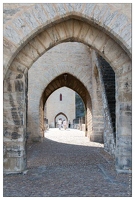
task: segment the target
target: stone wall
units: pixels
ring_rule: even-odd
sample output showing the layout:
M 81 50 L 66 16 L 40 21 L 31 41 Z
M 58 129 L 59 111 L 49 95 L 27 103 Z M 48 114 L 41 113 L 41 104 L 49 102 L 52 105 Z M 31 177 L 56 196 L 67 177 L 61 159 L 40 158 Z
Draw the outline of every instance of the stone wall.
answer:
M 103 108 L 102 93 L 101 89 L 102 87 L 100 81 L 99 72 L 97 67 L 97 63 L 95 61 L 95 51 L 92 50 L 91 52 L 92 68 L 92 125 L 93 123 L 92 127 L 93 131 L 91 137 L 91 141 L 95 141 L 104 143 L 104 137 L 103 139 L 104 131 L 104 125 Z
M 105 85 L 106 83 L 104 79 L 103 81 L 103 75 L 101 70 L 102 66 L 103 63 L 100 62 L 99 57 L 93 50 L 92 55 L 92 57 L 94 66 L 94 70 L 96 67 L 97 73 L 95 73 L 99 75 L 95 76 L 98 78 L 99 84 L 98 88 L 98 92 L 100 95 L 100 100 L 99 98 L 100 106 L 100 110 L 102 110 L 103 115 L 101 116 L 99 111 L 99 118 L 97 118 L 97 122 L 96 120 L 97 126 L 95 123 L 95 127 L 98 127 L 96 131 L 98 134 L 98 132 L 100 129 L 100 124 L 101 122 L 103 126 L 102 130 L 103 134 L 104 145 L 104 149 L 108 152 L 114 156 L 115 154 L 115 145 L 116 145 L 115 141 L 113 125 L 111 118 L 111 115 L 109 107 L 109 103 L 107 98 L 107 94 L 105 89 Z M 111 80 L 111 77 L 108 73 L 108 76 Z M 108 64 L 106 62 L 106 68 Z
M 80 43 L 73 43 L 69 42 L 62 44 L 58 45 L 47 52 L 36 61 L 32 66 L 28 73 L 28 133 L 30 137 L 37 137 L 40 132 L 39 127 L 40 121 L 40 114 L 39 110 L 40 104 L 40 99 L 44 90 L 47 86 L 49 82 L 58 76 L 58 74 L 66 73 L 68 72 L 72 73 L 76 77 L 85 85 L 89 92 L 91 91 L 91 65 L 90 52 L 88 47 Z
M 26 130 L 27 114 L 26 116 L 27 104 L 27 72 L 35 61 L 46 52 L 55 46 L 63 42 L 81 42 L 92 48 L 100 54 L 110 65 L 113 69 L 115 73 L 116 93 L 116 149 L 115 153 L 116 165 L 116 169 L 121 172 L 129 172 L 132 166 L 131 164 L 132 156 L 131 152 L 132 148 L 131 140 L 132 128 L 131 124 L 132 120 L 132 93 L 131 80 L 132 66 L 131 62 L 132 58 L 132 37 L 131 4 L 77 4 L 68 3 L 64 4 L 33 4 L 25 6 L 14 4 L 14 9 L 12 4 L 4 5 L 4 29 L 3 33 L 4 39 L 3 45 L 4 59 L 4 77 L 4 144 L 5 148 L 4 161 L 4 169 L 6 173 L 11 172 L 21 172 L 25 167 L 26 160 L 25 157 Z M 46 85 L 53 81 L 49 79 L 55 73 L 57 77 L 62 73 L 66 73 L 70 74 L 74 77 L 74 87 L 77 91 L 79 89 L 75 85 L 78 82 L 86 92 L 85 87 L 87 90 L 86 98 L 87 112 L 87 125 L 91 123 L 92 116 L 91 109 L 92 107 L 89 95 L 92 94 L 91 87 L 91 70 L 88 68 L 87 75 L 82 76 L 83 68 L 65 66 L 58 68 L 51 68 L 46 66 L 44 72 L 46 74 L 46 78 L 42 80 Z M 37 117 L 37 123 L 33 123 L 36 128 L 38 123 L 42 125 L 43 120 L 38 121 Z M 43 102 L 35 109 L 43 110 Z M 85 127 L 91 136 L 92 127 Z M 34 89 L 36 93 L 39 89 L 37 84 Z M 19 138 L 22 138 L 22 142 L 18 142 Z M 19 82 L 20 87 L 16 86 Z M 16 150 L 20 153 L 15 154 Z M 50 86 L 48 90 L 52 91 Z M 58 81 L 59 86 L 62 85 Z M 80 89 L 80 93 L 84 94 Z
M 58 114 L 63 113 L 65 115 L 66 115 L 68 122 L 71 121 L 69 122 L 73 123 L 73 119 L 75 118 L 75 92 L 72 90 L 66 87 L 63 87 L 57 90 L 53 93 L 51 95 L 48 99 L 45 106 L 46 106 L 46 111 L 45 115 L 48 120 L 48 123 L 50 127 L 55 127 L 55 118 Z M 62 101 L 60 101 L 60 94 L 62 94 Z M 60 118 L 60 116 L 57 117 Z M 57 123 L 57 120 L 56 121 Z

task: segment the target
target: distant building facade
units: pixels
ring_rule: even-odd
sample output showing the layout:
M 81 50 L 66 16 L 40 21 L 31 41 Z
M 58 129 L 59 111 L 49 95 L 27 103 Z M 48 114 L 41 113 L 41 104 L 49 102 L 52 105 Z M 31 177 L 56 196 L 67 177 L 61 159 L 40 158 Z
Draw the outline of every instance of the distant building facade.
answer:
M 45 105 L 45 118 L 49 120 L 48 121 L 49 127 L 53 127 L 51 128 L 57 127 L 57 122 L 60 117 L 63 121 L 65 119 L 68 123 L 70 122 L 72 124 L 75 117 L 75 92 L 72 90 L 66 87 L 62 87 L 51 94 L 47 101 Z

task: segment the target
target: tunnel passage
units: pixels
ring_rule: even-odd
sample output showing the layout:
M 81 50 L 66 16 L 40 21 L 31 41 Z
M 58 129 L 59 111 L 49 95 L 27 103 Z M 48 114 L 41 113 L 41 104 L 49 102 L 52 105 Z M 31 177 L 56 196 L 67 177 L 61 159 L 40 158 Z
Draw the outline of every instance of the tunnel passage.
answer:
M 45 131 L 44 122 L 44 106 L 49 96 L 56 90 L 61 87 L 65 86 L 73 90 L 79 94 L 83 101 L 86 109 L 86 116 L 87 120 L 86 129 L 87 135 L 86 133 L 84 134 L 90 137 L 90 136 L 92 132 L 92 119 L 91 108 L 92 110 L 91 100 L 90 96 L 87 90 L 83 84 L 74 76 L 68 73 L 64 73 L 57 77 L 49 83 L 42 94 L 40 102 L 40 137 L 43 137 L 44 135 L 44 129 Z
M 86 100 L 87 96 L 86 95 L 88 92 L 83 84 L 76 78 L 70 74 L 66 73 L 64 74 L 63 74 L 57 77 L 50 83 L 48 85 L 44 91 L 42 95 L 43 100 L 43 104 L 45 104 L 45 102 L 47 99 L 52 93 L 53 92 L 57 89 L 62 87 L 65 86 L 77 92 L 82 98 L 86 106 Z
M 4 27 L 4 75 L 5 79 L 4 92 L 4 127 L 6 130 L 6 136 L 4 132 L 5 146 L 4 169 L 6 173 L 9 172 L 21 172 L 25 167 L 25 150 L 24 146 L 25 142 L 26 122 L 25 85 L 25 76 L 28 70 L 35 61 L 45 52 L 52 47 L 64 41 L 79 41 L 89 45 L 96 50 L 110 63 L 116 74 L 116 90 L 118 91 L 116 97 L 116 106 L 117 110 L 116 121 L 116 150 L 115 154 L 116 160 L 116 168 L 121 171 L 125 171 L 129 172 L 131 168 L 131 103 L 132 99 L 131 92 L 131 49 L 131 8 L 129 7 L 129 16 L 125 16 L 121 13 L 121 9 L 118 10 L 111 5 L 106 10 L 106 4 L 102 5 L 104 9 L 98 5 L 89 4 L 78 6 L 81 4 L 75 4 L 75 12 L 71 5 L 66 4 L 66 9 L 60 9 L 56 12 L 53 8 L 53 4 L 50 4 L 50 8 L 45 4 L 42 5 L 39 5 L 39 14 L 41 14 L 41 6 L 43 6 L 46 12 L 38 18 L 39 17 L 33 15 L 37 13 L 35 5 L 28 9 L 24 9 L 24 11 L 18 14 L 6 23 Z M 22 93 L 17 91 L 14 86 L 16 83 L 16 79 L 22 75 L 22 80 L 23 84 Z M 14 141 L 10 138 L 16 127 L 21 137 L 21 142 Z M 15 101 L 16 109 L 10 104 L 11 100 L 11 94 Z M 20 98 L 22 102 L 19 99 L 19 105 L 21 103 L 22 107 L 20 116 L 20 109 L 18 112 L 18 98 Z M 12 114 L 18 116 L 18 122 L 16 125 Z M 16 147 L 21 150 L 21 156 L 16 155 Z M 57 8 L 63 8 L 63 4 L 59 4 Z M 8 87 L 11 82 L 13 87 Z M 17 110 L 13 114 L 13 109 Z M 25 15 L 31 17 L 24 17 L 24 13 Z M 31 23 L 30 19 L 34 19 Z M 69 18 L 71 20 L 64 21 Z M 18 124 L 21 120 L 22 124 Z M 124 15 L 126 13 L 123 9 Z M 51 15 L 49 14 L 53 11 Z

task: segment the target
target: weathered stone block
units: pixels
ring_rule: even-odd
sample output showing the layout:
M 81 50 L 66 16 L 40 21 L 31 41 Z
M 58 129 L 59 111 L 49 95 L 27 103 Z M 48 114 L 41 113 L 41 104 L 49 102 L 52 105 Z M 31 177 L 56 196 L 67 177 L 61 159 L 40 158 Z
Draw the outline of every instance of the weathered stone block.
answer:
M 118 100 L 122 102 L 130 102 L 132 99 L 132 92 L 130 91 L 128 92 L 120 91 L 118 96 Z
M 121 15 L 117 16 L 116 20 L 112 23 L 111 28 L 112 28 L 111 33 L 112 31 L 116 33 L 114 34 L 119 34 L 119 32 L 124 28 L 122 27 L 126 27 L 125 26 L 128 22 L 128 20 L 127 16 L 123 15 L 125 14 L 119 14 Z
M 42 142 L 43 141 L 43 137 L 39 136 L 35 137 L 30 137 L 29 140 L 33 142 Z
M 39 20 L 41 24 L 47 23 L 45 22 L 49 19 L 48 18 L 42 6 L 42 4 L 35 4 L 33 8 L 32 7 L 32 12 L 36 19 L 38 19 L 38 22 Z
M 17 125 L 21 126 L 24 125 L 23 111 L 15 112 L 17 111 L 11 111 L 10 113 L 8 112 L 4 112 L 4 124 L 7 125 L 16 125 L 19 126 Z
M 121 77 L 124 75 L 126 75 L 126 73 L 133 73 L 131 72 L 132 68 L 132 65 L 130 59 L 129 61 L 125 63 L 120 67 L 117 69 L 116 70 L 116 76 Z
M 127 42 L 131 37 L 132 32 L 129 30 L 132 30 L 132 24 L 127 24 L 127 26 L 125 26 L 121 32 L 121 37 L 123 37 Z
M 31 45 L 36 49 L 39 54 L 43 54 L 45 50 L 44 46 L 39 42 L 38 37 L 34 37 L 36 38 L 33 38 L 30 42 Z
M 7 25 L 4 29 L 4 37 L 7 38 L 8 38 L 8 40 L 15 44 L 19 44 L 21 40 L 21 36 L 15 31 L 17 30 L 13 30 L 15 29 L 10 25 Z
M 14 81 L 15 87 L 15 91 L 18 92 L 24 92 L 24 81 L 19 79 Z
M 79 3 L 75 5 L 75 10 L 73 7 L 74 4 L 67 3 L 66 6 L 67 8 L 68 6 L 69 11 L 74 11 L 80 13 L 81 13 L 81 11 L 85 5 L 86 4 L 80 3 Z
M 24 157 L 26 156 L 18 157 L 12 158 L 14 157 L 4 158 L 4 173 L 7 174 L 15 173 L 19 173 L 23 172 L 26 168 L 26 157 Z
M 124 80 L 118 83 L 119 89 L 120 90 L 128 93 L 131 92 L 132 88 L 131 85 L 132 87 L 132 80 L 130 79 L 125 80 L 127 81 Z
M 60 15 L 67 15 L 67 10 L 64 4 L 58 3 L 56 4 L 55 5 L 57 10 Z
M 75 38 L 78 38 L 78 36 L 81 30 L 83 24 L 81 23 L 83 22 L 81 22 L 77 20 L 78 21 L 74 21 L 73 34 Z
M 53 43 L 53 42 L 49 36 L 46 31 L 41 33 L 38 35 L 38 38 L 44 46 L 46 48 L 44 49 L 49 49 Z
M 7 150 L 6 154 L 6 158 L 19 158 L 25 155 L 25 151 L 20 150 L 14 151 L 16 150 Z
M 24 47 L 22 52 L 27 56 L 33 60 L 33 63 L 39 56 L 39 55 L 36 49 L 34 48 L 33 47 L 33 46 L 28 43 L 25 47 Z
M 124 136 L 123 136 L 120 138 L 121 137 L 117 138 L 117 144 L 119 141 L 119 145 L 116 144 L 117 152 L 118 154 L 125 155 L 127 154 L 128 155 L 132 154 L 132 146 L 131 142 L 132 142 L 130 137 L 128 136 L 127 138 L 126 135 L 124 139 Z M 130 139 L 129 140 L 127 143 L 126 139 Z
M 22 64 L 28 68 L 31 66 L 34 61 L 29 57 L 22 52 L 20 52 L 17 56 L 16 58 L 18 62 L 22 63 Z
M 4 144 L 6 147 L 6 151 L 23 151 L 25 155 L 25 143 L 26 141 L 25 140 L 16 142 L 16 140 L 12 140 L 9 142 L 4 142 Z
M 98 29 L 91 26 L 85 38 L 85 41 L 90 45 L 92 45 L 95 39 L 99 33 L 100 31 Z
M 64 27 L 64 23 L 61 23 L 57 25 L 56 28 L 61 39 L 61 40 L 66 39 L 68 39 L 66 37 L 66 33 Z
M 19 16 L 14 19 L 12 23 L 13 23 L 16 28 L 19 32 L 21 31 L 23 35 L 23 36 L 27 36 L 30 32 L 31 31 L 30 27 L 26 25 L 26 23 L 20 14 Z
M 91 133 L 90 137 L 90 141 L 95 142 L 103 143 L 104 141 L 103 140 L 103 136 L 102 131 L 99 135 L 98 133 L 93 135 Z
M 106 41 L 108 42 L 104 45 L 106 46 L 103 46 L 103 54 L 105 54 L 108 58 L 108 54 L 109 56 L 112 52 L 114 57 L 115 55 L 116 57 L 117 46 L 119 51 L 120 50 L 119 46 L 117 44 L 116 45 L 112 39 L 110 39 Z M 117 57 L 119 55 L 121 51 L 120 52 L 118 51 Z M 112 58 L 111 59 L 112 61 Z
M 89 25 L 85 24 L 83 24 L 83 26 L 79 35 L 79 38 L 83 40 L 84 40 L 85 37 L 89 29 Z
M 101 49 L 102 52 L 104 52 L 104 47 L 108 39 L 109 39 L 106 34 L 105 35 L 102 31 L 100 32 L 99 33 L 95 39 L 93 43 L 94 47 L 97 49 Z
M 60 38 L 55 28 L 55 27 L 52 28 L 47 30 L 47 32 L 49 35 L 51 39 L 51 40 L 56 42 L 59 41 Z
M 83 11 L 82 10 L 82 15 L 83 13 L 86 17 L 87 16 L 91 17 L 92 15 L 92 13 L 96 6 L 97 5 L 93 3 L 89 4 L 87 3 L 86 5 L 85 3 L 85 7 Z
M 124 173 L 128 172 L 127 173 L 131 172 L 132 168 L 131 170 L 132 164 L 132 160 L 131 155 L 127 155 L 129 156 L 125 155 L 121 156 L 121 154 L 119 155 L 118 153 L 116 156 L 116 165 L 115 163 L 116 167 L 116 170 L 119 172 L 126 172 Z
M 70 39 L 71 38 L 73 37 L 73 25 L 74 27 L 73 23 L 74 25 L 74 20 L 67 20 L 69 21 L 65 22 L 65 26 L 67 35 Z
M 127 111 L 128 112 L 132 111 L 132 107 L 131 103 L 125 102 L 127 103 L 121 103 L 120 106 L 120 113 L 123 111 Z
M 11 80 L 15 80 L 17 78 L 22 78 L 23 74 L 20 72 L 14 71 L 13 72 L 11 68 L 11 70 L 9 69 L 6 74 L 5 79 L 5 80 L 9 80 L 7 79 Z
M 34 29 L 38 27 L 39 25 L 32 12 L 29 8 L 27 11 L 22 14 L 22 16 L 31 28 Z
M 7 79 L 9 80 L 4 80 L 4 92 L 15 92 L 15 85 L 13 80 L 11 80 Z
M 106 12 L 107 8 L 108 10 L 108 5 L 106 4 L 95 4 L 97 5 L 93 11 L 93 16 L 94 22 L 102 21 L 101 20 L 102 18 Z M 101 25 L 101 22 L 100 23 Z
M 25 97 L 24 92 L 16 92 L 12 93 L 4 93 L 4 109 L 5 111 L 9 109 L 10 108 L 18 108 L 22 109 L 20 108 L 24 109 L 26 105 L 25 104 Z
M 10 67 L 10 70 L 15 71 L 17 74 L 17 71 L 19 76 L 20 73 L 23 78 L 24 74 L 24 73 L 27 68 L 25 65 L 20 62 L 19 63 L 17 59 L 14 59 L 14 61 Z M 17 79 L 17 76 L 16 77 Z M 11 78 L 12 80 L 12 77 Z M 18 77 L 18 78 L 19 78 L 20 77 Z
M 43 4 L 42 4 L 46 12 L 49 17 L 49 19 L 52 19 L 57 16 L 57 11 L 56 13 L 54 6 L 53 8 L 53 4 L 45 3 Z
M 74 10 L 74 4 L 72 3 L 66 3 L 66 7 L 68 8 L 68 12 L 73 12 Z
M 9 56 L 16 50 L 16 46 L 11 42 L 5 38 L 3 38 L 3 53 L 8 56 Z
M 117 125 L 117 133 L 119 136 L 123 136 L 121 135 L 126 136 L 131 136 L 132 134 L 131 126 L 131 122 L 128 122 L 125 120 L 124 119 L 125 123 L 122 122 L 122 126 L 120 123 L 118 127 Z
M 120 67 L 125 63 L 129 61 L 129 57 L 128 56 L 125 52 L 121 52 L 120 56 L 119 56 L 114 60 L 110 63 L 114 66 L 117 66 L 117 68 Z
M 108 26 L 109 28 L 109 23 L 110 25 L 112 21 L 116 19 L 118 12 L 119 11 L 116 11 L 112 12 L 112 11 L 108 9 L 107 12 L 103 18 L 103 24 L 104 26 Z
M 4 126 L 3 135 L 4 133 L 4 139 L 3 137 L 4 142 L 8 142 L 12 141 L 23 142 L 25 140 L 26 132 L 25 134 L 25 129 L 23 127 L 17 126 Z

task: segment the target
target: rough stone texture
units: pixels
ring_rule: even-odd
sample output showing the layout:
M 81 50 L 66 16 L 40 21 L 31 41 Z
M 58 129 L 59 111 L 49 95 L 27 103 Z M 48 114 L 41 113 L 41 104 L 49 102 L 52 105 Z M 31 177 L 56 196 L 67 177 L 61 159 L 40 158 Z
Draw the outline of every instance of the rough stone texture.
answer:
M 21 4 L 9 4 L 7 7 L 7 18 L 4 14 L 4 41 L 6 41 L 4 44 L 4 87 L 9 87 L 4 90 L 4 98 L 9 94 L 8 103 L 9 107 L 6 107 L 6 101 L 4 107 L 4 115 L 5 113 L 4 127 L 10 128 L 11 125 L 16 126 L 15 124 L 13 125 L 15 115 L 21 120 L 14 123 L 22 124 L 22 117 L 23 115 L 23 134 L 26 135 L 26 125 L 27 117 L 26 113 L 27 101 L 27 78 L 22 82 L 17 80 L 14 84 L 13 81 L 22 75 L 26 76 L 28 70 L 35 61 L 37 59 L 44 53 L 51 48 L 62 42 L 69 41 L 81 42 L 95 49 L 111 66 L 115 72 L 116 80 L 116 139 L 116 166 L 118 171 L 120 170 L 125 172 L 131 170 L 131 151 L 128 151 L 128 145 L 126 142 L 128 136 L 129 140 L 129 144 L 131 144 L 131 110 L 129 114 L 123 106 L 123 102 L 131 107 L 132 96 L 131 95 L 131 86 L 130 82 L 131 78 L 131 44 L 131 4 L 95 4 L 84 4 L 84 6 L 78 6 L 75 4 L 60 5 L 64 8 L 59 12 L 57 10 L 57 4 L 40 4 L 44 10 L 46 21 L 42 22 L 33 12 L 37 12 L 35 8 L 35 4 L 31 4 L 26 6 Z M 15 102 L 18 102 L 17 99 L 21 92 L 24 100 L 21 102 L 23 114 L 21 115 L 19 111 L 13 112 L 15 105 L 12 101 L 13 92 L 10 90 L 17 90 L 15 96 Z M 88 126 L 88 134 L 90 134 L 92 130 L 90 126 L 92 118 L 91 107 L 91 103 L 88 97 L 89 93 L 87 93 L 87 113 L 89 121 L 87 122 Z M 32 50 L 34 56 L 31 57 L 31 51 L 29 51 L 25 54 L 24 49 L 24 45 L 27 50 L 27 45 L 29 46 L 32 41 L 33 40 L 37 42 L 36 47 L 40 44 L 41 50 L 36 48 Z M 22 21 L 16 24 L 13 23 L 19 16 Z M 10 164 L 14 163 L 14 158 L 9 162 L 8 170 L 10 171 Z M 40 106 L 36 107 L 37 109 L 43 110 L 43 101 Z M 15 26 L 25 25 L 26 25 L 25 29 L 22 27 L 19 29 Z M 53 31 L 55 27 L 57 35 L 53 36 Z M 74 77 L 76 70 L 72 71 L 69 71 Z M 48 76 L 46 79 L 46 85 L 50 82 Z M 90 12 L 86 7 L 87 5 L 92 8 Z M 87 77 L 83 76 L 83 80 L 87 80 L 86 79 L 90 73 L 87 73 Z M 17 82 L 20 83 L 19 88 L 15 86 Z M 43 124 L 43 115 L 41 115 L 41 124 Z M 20 164 L 20 172 L 24 166 L 22 161 L 22 168 Z M 57 77 L 61 74 L 56 70 Z M 106 12 L 104 13 L 105 5 L 107 6 Z M 48 69 L 45 75 L 49 75 Z M 86 87 L 87 89 L 89 84 L 87 81 Z M 125 136 L 120 140 L 121 135 Z M 78 12 L 75 11 L 76 5 Z M 9 84 L 8 83 L 7 79 L 10 79 Z M 120 19 L 124 20 L 120 23 Z M 128 72 L 124 72 L 126 68 Z M 47 92 L 49 95 L 49 87 Z M 67 12 L 64 11 L 66 7 Z M 4 146 L 8 145 L 6 142 Z M 79 20 L 75 20 L 76 17 Z M 80 80 L 80 74 L 78 78 Z M 125 122 L 123 127 L 123 121 Z
M 100 56 L 98 56 L 99 64 L 101 73 L 105 88 L 106 95 L 108 103 L 109 111 L 110 111 L 110 115 L 113 127 L 115 138 L 116 136 L 116 120 L 115 109 L 116 105 L 115 96 L 115 74 L 113 70 L 109 64 Z
M 101 63 L 98 59 L 96 54 L 95 56 L 95 52 L 93 52 L 93 56 L 92 58 L 94 62 L 96 65 L 98 72 L 99 79 L 101 91 L 100 90 L 100 95 L 102 95 L 103 109 L 102 107 L 103 115 L 104 117 L 102 118 L 101 116 L 98 120 L 99 122 L 99 119 L 102 123 L 102 119 L 104 118 L 104 127 L 103 129 L 104 135 L 103 133 L 104 146 L 105 150 L 110 153 L 110 154 L 114 156 L 115 154 L 115 147 L 116 143 L 115 142 L 113 126 L 111 118 L 111 114 L 109 108 L 106 91 L 105 90 L 105 84 L 103 80 L 103 76 L 100 68 Z M 96 133 L 98 133 L 97 131 L 96 129 Z M 100 111 L 99 113 L 101 113 Z
M 75 11 L 76 15 L 81 17 L 82 16 L 87 19 L 89 19 L 93 24 L 93 21 L 96 21 L 96 25 L 100 27 L 105 29 L 105 32 L 111 33 L 113 37 L 119 40 L 118 43 L 131 54 L 131 46 L 128 45 L 131 43 L 127 43 L 121 34 L 121 23 L 118 22 L 120 17 L 121 18 L 125 20 L 122 21 L 127 22 L 126 26 L 127 25 L 131 23 L 131 4 L 118 4 L 120 5 L 114 4 L 85 4 L 84 8 L 81 7 L 80 4 L 68 4 L 64 5 L 60 4 L 41 4 L 39 7 L 38 4 L 4 4 L 4 17 L 5 26 L 4 27 L 4 37 L 6 37 L 13 43 L 21 45 L 23 40 L 24 43 L 30 35 L 28 33 L 26 36 L 26 32 L 22 26 L 20 30 L 20 31 L 16 32 L 15 27 L 15 26 L 12 27 L 14 19 L 20 15 L 23 19 L 24 20 L 23 24 L 25 24 L 25 30 L 31 29 L 33 35 L 34 34 L 41 28 L 42 29 L 45 24 L 49 23 L 54 20 L 55 21 L 56 19 L 60 19 L 67 16 L 72 15 L 72 12 Z M 104 14 L 104 10 L 109 10 L 109 11 L 108 15 Z M 114 22 L 110 23 L 109 19 L 113 20 L 112 19 L 114 15 L 115 16 L 113 21 Z M 44 15 L 44 19 L 46 19 L 46 21 L 42 21 L 43 17 L 40 16 Z M 15 50 L 14 53 L 10 54 L 11 57 L 14 56 Z M 60 11 L 58 11 L 59 6 L 61 7 Z M 103 23 L 102 18 L 105 19 Z M 102 17 L 102 16 L 103 14 L 104 18 Z M 106 26 L 106 22 L 108 22 L 107 24 Z M 74 8 L 76 7 L 77 9 Z M 119 32 L 117 31 L 120 30 Z M 21 31 L 21 35 L 20 32 Z
M 90 139 L 91 141 L 95 141 L 103 143 L 105 143 L 104 138 L 104 119 L 105 121 L 103 114 L 103 109 L 102 92 L 102 85 L 101 87 L 99 72 L 97 66 L 96 67 L 97 63 L 95 61 L 95 55 L 93 51 L 92 52 L 91 56 L 92 60 L 92 125 L 93 131 L 91 135 L 90 134 Z

